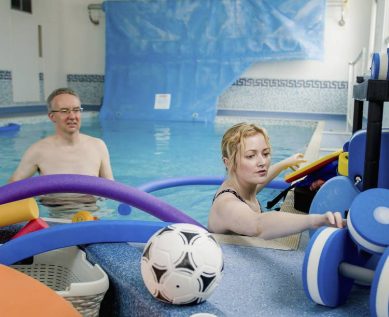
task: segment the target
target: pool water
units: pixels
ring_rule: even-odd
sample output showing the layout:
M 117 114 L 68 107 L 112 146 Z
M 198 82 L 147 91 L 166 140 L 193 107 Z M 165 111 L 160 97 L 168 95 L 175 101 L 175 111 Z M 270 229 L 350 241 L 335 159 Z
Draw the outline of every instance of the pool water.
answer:
M 172 177 L 224 175 L 225 171 L 222 163 L 220 151 L 220 142 L 223 134 L 232 124 L 230 123 L 172 122 L 158 121 L 108 121 L 100 122 L 96 116 L 91 116 L 83 119 L 81 132 L 101 138 L 106 142 L 111 156 L 111 160 L 114 176 L 116 181 L 135 187 L 154 180 Z M 0 135 L 0 146 L 2 150 L 0 172 L 0 184 L 5 184 L 19 162 L 20 158 L 29 145 L 38 140 L 53 133 L 53 125 L 43 117 L 41 122 L 29 123 L 24 123 L 18 133 L 13 135 Z M 209 208 L 217 186 L 206 186 L 188 186 L 166 189 L 154 192 L 153 194 L 193 217 L 202 224 L 206 225 Z M 272 161 L 276 162 L 296 152 L 304 152 L 309 142 L 314 129 L 314 125 L 299 126 L 295 125 L 279 125 L 263 122 L 262 126 L 268 131 L 273 149 Z M 133 219 L 152 220 L 156 218 L 134 208 L 129 216 L 119 215 L 117 211 L 118 202 L 105 200 L 100 203 L 100 209 L 94 214 L 101 219 Z M 266 202 L 277 194 L 278 190 L 264 190 L 258 196 L 262 206 L 266 206 Z M 40 214 L 43 218 L 48 215 L 48 211 L 44 206 L 40 206 Z

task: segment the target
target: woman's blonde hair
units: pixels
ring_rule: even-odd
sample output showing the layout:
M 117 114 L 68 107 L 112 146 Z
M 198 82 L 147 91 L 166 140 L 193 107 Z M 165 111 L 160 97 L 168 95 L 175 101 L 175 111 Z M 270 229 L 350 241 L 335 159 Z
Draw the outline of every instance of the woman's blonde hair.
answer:
M 228 129 L 223 136 L 221 146 L 222 157 L 228 159 L 228 170 L 236 170 L 237 158 L 238 154 L 243 150 L 243 140 L 248 137 L 258 134 L 263 134 L 264 138 L 270 149 L 270 141 L 265 129 L 254 124 L 251 124 L 244 122 L 235 125 Z

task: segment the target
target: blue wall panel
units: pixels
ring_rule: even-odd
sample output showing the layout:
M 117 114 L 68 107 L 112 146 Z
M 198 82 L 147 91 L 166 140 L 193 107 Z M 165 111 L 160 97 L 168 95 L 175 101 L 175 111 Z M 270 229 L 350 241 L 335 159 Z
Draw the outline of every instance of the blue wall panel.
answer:
M 135 119 L 190 120 L 211 121 L 215 118 L 218 96 L 236 80 L 252 63 L 269 60 L 320 59 L 323 55 L 323 31 L 325 0 L 319 0 L 170 0 L 130 0 L 126 1 L 104 1 L 104 8 L 106 15 L 106 62 L 104 100 L 101 115 L 102 119 L 127 118 Z M 155 94 L 171 94 L 170 109 L 154 109 Z

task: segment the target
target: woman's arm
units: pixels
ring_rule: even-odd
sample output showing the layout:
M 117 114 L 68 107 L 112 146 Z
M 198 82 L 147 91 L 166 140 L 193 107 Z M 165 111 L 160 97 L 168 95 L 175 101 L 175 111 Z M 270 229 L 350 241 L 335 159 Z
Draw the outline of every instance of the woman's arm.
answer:
M 323 226 L 329 226 L 341 228 L 346 224 L 339 212 L 334 213 L 329 211 L 324 214 L 315 214 L 305 215 L 282 212 L 266 212 L 258 215 L 257 223 L 258 229 L 257 228 L 258 236 L 264 239 L 272 239 L 298 233 L 310 229 L 314 229 Z
M 214 203 L 211 209 L 208 225 L 209 230 L 215 233 L 220 233 L 235 232 L 233 233 L 249 236 L 256 236 L 265 239 L 272 239 L 281 237 L 320 227 L 325 225 L 342 228 L 345 224 L 340 213 L 336 213 L 328 212 L 324 214 L 307 215 L 303 215 L 280 212 L 272 212 L 258 213 L 251 210 L 248 205 L 240 201 L 231 194 L 223 194 L 224 197 L 220 196 Z
M 284 170 L 290 167 L 293 168 L 298 168 L 298 166 L 302 163 L 306 162 L 302 153 L 297 153 L 281 161 L 270 166 L 269 170 L 268 170 L 266 182 L 259 184 L 257 188 L 257 192 L 258 192 L 263 189 L 266 185 L 276 177 Z

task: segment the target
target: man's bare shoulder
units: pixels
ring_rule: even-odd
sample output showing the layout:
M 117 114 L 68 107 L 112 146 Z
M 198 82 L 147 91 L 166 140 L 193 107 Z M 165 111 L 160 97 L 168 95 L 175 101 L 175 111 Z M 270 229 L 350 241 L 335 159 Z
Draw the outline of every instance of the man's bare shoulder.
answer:
M 82 142 L 92 143 L 98 145 L 105 145 L 104 141 L 102 139 L 88 135 L 84 134 L 80 134 L 80 139 L 81 137 Z
M 30 146 L 30 150 L 40 150 L 43 148 L 47 148 L 51 147 L 54 143 L 54 137 L 52 136 L 48 136 L 36 142 Z

